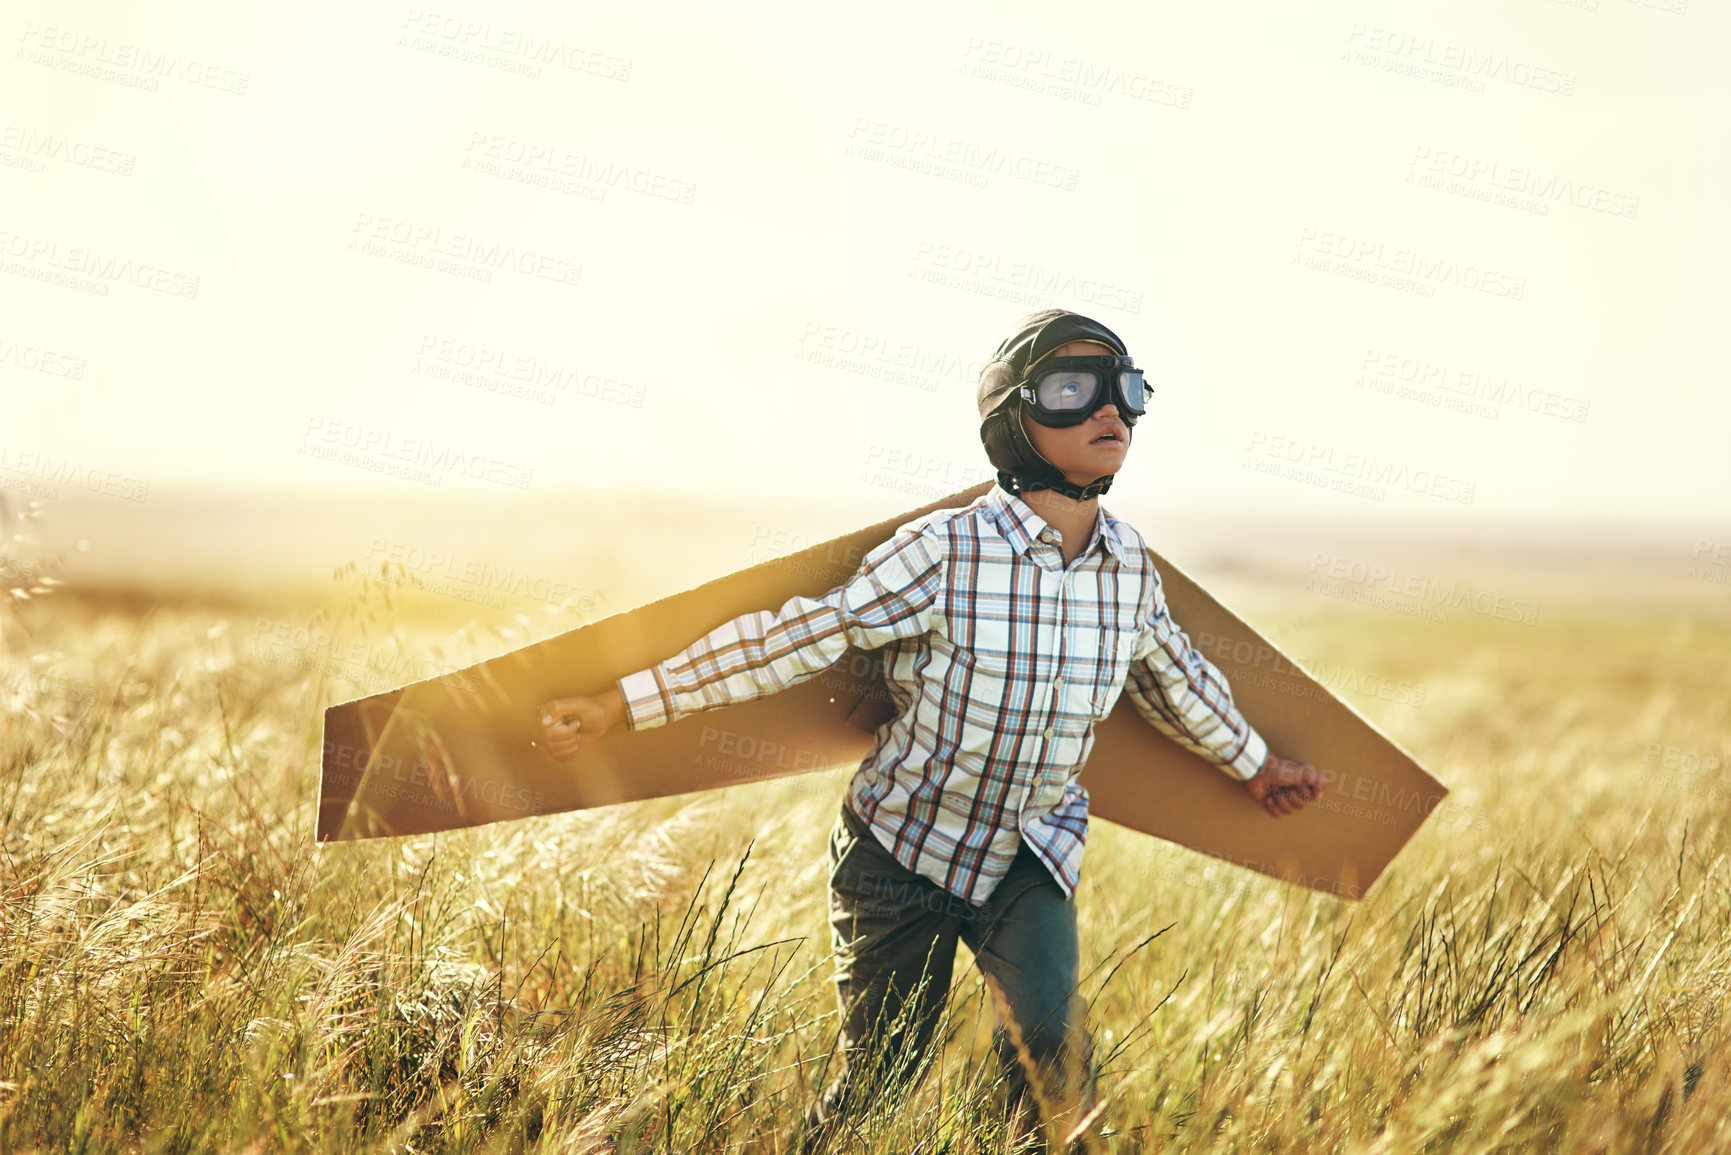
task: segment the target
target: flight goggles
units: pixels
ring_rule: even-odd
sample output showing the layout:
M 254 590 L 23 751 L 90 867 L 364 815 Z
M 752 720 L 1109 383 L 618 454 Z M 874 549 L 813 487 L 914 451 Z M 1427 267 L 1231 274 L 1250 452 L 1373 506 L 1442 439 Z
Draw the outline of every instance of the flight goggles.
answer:
M 1034 421 L 1049 427 L 1067 427 L 1081 423 L 1106 403 L 1115 404 L 1125 425 L 1132 425 L 1145 413 L 1147 401 L 1154 389 L 1144 381 L 1142 370 L 1135 368 L 1131 356 L 1091 356 L 1055 357 L 1044 361 L 1019 385 L 1019 393 Z

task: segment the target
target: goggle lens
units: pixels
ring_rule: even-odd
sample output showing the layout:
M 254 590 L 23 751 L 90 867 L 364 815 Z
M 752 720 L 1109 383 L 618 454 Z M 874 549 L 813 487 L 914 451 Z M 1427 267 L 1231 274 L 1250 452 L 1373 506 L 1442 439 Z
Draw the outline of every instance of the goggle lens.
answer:
M 1092 372 L 1078 371 L 1065 371 L 1046 374 L 1038 383 L 1038 403 L 1044 408 L 1054 411 L 1068 411 L 1081 409 L 1092 401 L 1098 391 L 1098 376 Z
M 1119 378 L 1120 392 L 1126 408 L 1138 416 L 1145 414 L 1147 393 L 1151 391 L 1144 381 L 1142 371 L 1138 369 L 1120 370 Z

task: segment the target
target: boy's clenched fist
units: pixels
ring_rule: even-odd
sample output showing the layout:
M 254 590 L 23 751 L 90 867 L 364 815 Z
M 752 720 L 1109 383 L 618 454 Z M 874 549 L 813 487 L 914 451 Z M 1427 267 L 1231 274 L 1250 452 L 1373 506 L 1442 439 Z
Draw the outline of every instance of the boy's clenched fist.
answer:
M 1252 797 L 1275 817 L 1295 812 L 1316 799 L 1323 787 L 1323 776 L 1315 767 L 1277 754 L 1270 750 L 1258 774 L 1245 783 Z
M 624 699 L 616 688 L 598 697 L 575 696 L 549 700 L 541 705 L 539 713 L 542 726 L 542 745 L 553 758 L 564 763 L 574 757 L 584 742 L 595 740 L 624 718 Z

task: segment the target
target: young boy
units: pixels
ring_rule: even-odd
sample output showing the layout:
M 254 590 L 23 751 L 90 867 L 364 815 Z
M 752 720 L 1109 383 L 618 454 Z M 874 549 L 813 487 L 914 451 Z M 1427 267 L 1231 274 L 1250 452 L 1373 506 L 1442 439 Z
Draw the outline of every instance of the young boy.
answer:
M 807 1117 L 806 1140 L 817 1144 L 884 1089 L 902 1084 L 927 1052 L 950 982 L 956 943 L 964 940 L 1010 1012 L 994 1037 L 1018 1131 L 1035 1127 L 1035 1097 L 1078 1109 L 1062 1122 L 1069 1129 L 1094 1101 L 1091 1039 L 1076 995 L 1080 958 L 1073 901 L 1087 828 L 1087 793 L 1076 781 L 1092 746 L 1094 728 L 1125 690 L 1148 723 L 1241 781 L 1271 817 L 1291 813 L 1316 798 L 1323 779 L 1313 767 L 1277 756 L 1237 710 L 1225 681 L 1168 616 L 1158 576 L 1136 531 L 1099 508 L 1150 394 L 1120 338 L 1095 320 L 1050 308 L 1025 317 L 981 373 L 981 439 L 998 473 L 998 487 L 965 508 L 940 511 L 909 523 L 867 555 L 855 577 L 818 599 L 796 597 L 776 611 L 743 615 L 598 698 L 563 698 L 542 706 L 545 747 L 562 761 L 622 720 L 635 730 L 780 690 L 824 671 L 852 646 L 880 650 L 895 712 L 850 783 L 830 841 L 830 913 L 842 1023 L 843 1069 Z M 889 1069 L 867 1069 L 863 1058 L 875 1050 L 892 1060 Z

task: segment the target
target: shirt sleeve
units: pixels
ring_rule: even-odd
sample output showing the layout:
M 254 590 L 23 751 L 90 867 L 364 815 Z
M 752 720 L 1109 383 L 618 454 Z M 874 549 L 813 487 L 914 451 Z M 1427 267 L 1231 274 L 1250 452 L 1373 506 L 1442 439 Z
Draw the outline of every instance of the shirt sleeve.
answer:
M 632 731 L 668 724 L 686 715 L 775 693 L 811 678 L 834 664 L 852 647 L 875 649 L 899 639 L 915 637 L 930 629 L 944 582 L 946 556 L 937 534 L 905 528 L 866 555 L 857 574 L 819 598 L 792 597 L 777 612 L 761 611 L 743 615 L 716 628 L 675 656 L 618 680 Z
M 1157 575 L 1154 580 L 1153 613 L 1136 640 L 1126 689 L 1135 707 L 1148 723 L 1186 749 L 1219 766 L 1227 775 L 1244 781 L 1256 776 L 1267 756 L 1268 744 L 1243 716 L 1234 703 L 1229 686 L 1220 671 L 1192 647 L 1186 635 L 1169 614 Z

